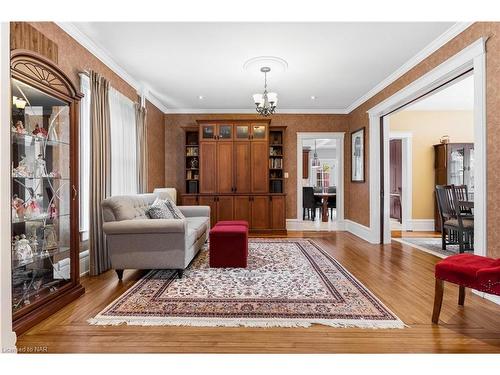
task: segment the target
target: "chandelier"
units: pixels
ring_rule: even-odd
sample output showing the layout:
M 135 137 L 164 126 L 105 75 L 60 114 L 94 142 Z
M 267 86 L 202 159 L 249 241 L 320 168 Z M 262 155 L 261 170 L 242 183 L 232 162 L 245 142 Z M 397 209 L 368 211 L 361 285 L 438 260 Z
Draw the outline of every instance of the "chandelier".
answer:
M 315 146 L 313 158 L 311 168 L 312 168 L 316 169 L 321 167 L 321 164 L 317 154 L 316 143 L 316 139 L 315 142 Z
M 269 93 L 267 91 L 267 73 L 272 70 L 268 67 L 263 67 L 259 70 L 264 73 L 265 82 L 263 94 L 254 94 L 253 97 L 256 106 L 256 110 L 260 115 L 264 116 L 268 116 L 274 114 L 276 108 L 277 100 L 277 94 L 273 92 Z

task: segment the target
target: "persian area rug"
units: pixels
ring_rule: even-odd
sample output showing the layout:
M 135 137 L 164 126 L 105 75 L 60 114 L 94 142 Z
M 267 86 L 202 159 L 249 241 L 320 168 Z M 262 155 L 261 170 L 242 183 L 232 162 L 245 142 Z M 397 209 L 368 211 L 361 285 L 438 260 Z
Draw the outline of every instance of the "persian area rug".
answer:
M 208 268 L 208 250 L 202 249 L 180 280 L 174 270 L 152 270 L 126 292 L 88 322 L 97 325 L 159 325 L 212 327 L 308 327 L 315 323 L 335 327 L 386 328 L 403 328 L 404 324 L 336 260 L 312 241 L 307 239 L 250 239 L 248 268 Z

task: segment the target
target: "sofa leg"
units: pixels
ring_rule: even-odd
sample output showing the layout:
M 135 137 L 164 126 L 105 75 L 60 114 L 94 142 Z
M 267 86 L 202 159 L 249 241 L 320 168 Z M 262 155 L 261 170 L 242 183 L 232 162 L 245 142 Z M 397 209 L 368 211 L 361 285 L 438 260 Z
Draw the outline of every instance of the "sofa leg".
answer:
M 465 287 L 463 286 L 459 286 L 459 292 L 458 305 L 462 306 L 464 305 L 465 297 Z
M 178 278 L 180 279 L 182 278 L 184 270 L 183 269 L 179 269 L 177 270 Z
M 433 312 L 432 317 L 432 321 L 434 324 L 438 324 L 439 318 L 440 313 L 442 304 L 444 288 L 444 281 L 442 280 L 436 279 L 435 282 L 435 294 Z
M 122 269 L 117 269 L 115 270 L 117 274 L 119 280 L 122 281 L 123 277 L 123 273 L 125 271 Z

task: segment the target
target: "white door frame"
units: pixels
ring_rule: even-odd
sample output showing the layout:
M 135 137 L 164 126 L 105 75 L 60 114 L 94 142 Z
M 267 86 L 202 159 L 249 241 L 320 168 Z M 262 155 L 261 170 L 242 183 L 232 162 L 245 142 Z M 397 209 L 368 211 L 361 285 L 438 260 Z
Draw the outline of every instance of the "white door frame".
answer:
M 337 176 L 338 185 L 337 188 L 337 216 L 338 228 L 343 230 L 344 220 L 344 150 L 344 142 L 345 132 L 297 132 L 297 177 L 296 185 L 297 187 L 297 221 L 302 221 L 302 177 L 303 173 L 302 158 L 302 141 L 308 139 L 336 139 L 336 156 L 338 161 Z
M 15 352 L 16 335 L 12 330 L 11 276 L 11 247 L 10 240 L 11 236 L 10 229 L 11 209 L 10 204 L 11 200 L 10 179 L 4 176 L 0 180 L 0 329 L 1 333 L 0 340 L 0 347 L 3 352 Z M 5 174 L 10 174 L 10 126 L 6 125 L 10 123 L 11 100 L 10 91 L 10 26 L 9 22 L 0 22 L 0 122 L 3 126 L 0 127 L 0 170 Z
M 412 209 L 412 197 L 413 199 L 412 190 L 412 164 L 413 160 L 412 151 L 412 132 L 406 131 L 390 131 L 389 135 L 389 139 L 400 139 L 402 142 L 402 195 L 401 199 L 402 209 L 402 217 L 401 230 L 406 231 L 413 230 Z M 387 121 L 390 121 L 389 117 Z
M 370 156 L 369 160 L 370 186 L 370 238 L 380 242 L 380 145 L 380 118 L 403 105 L 429 92 L 472 68 L 474 75 L 474 139 L 476 160 L 475 161 L 475 196 L 481 198 L 475 200 L 475 212 L 474 245 L 476 254 L 485 256 L 487 247 L 486 166 L 487 155 L 486 150 L 486 68 L 485 63 L 486 59 L 485 38 L 480 38 L 429 72 L 368 111 L 369 119 L 369 148 Z M 388 209 L 388 194 L 384 195 L 384 243 L 390 243 L 390 233 Z M 388 122 L 384 116 L 384 168 L 388 168 L 388 143 L 389 133 Z M 389 185 L 388 175 L 386 172 L 384 182 L 384 192 Z

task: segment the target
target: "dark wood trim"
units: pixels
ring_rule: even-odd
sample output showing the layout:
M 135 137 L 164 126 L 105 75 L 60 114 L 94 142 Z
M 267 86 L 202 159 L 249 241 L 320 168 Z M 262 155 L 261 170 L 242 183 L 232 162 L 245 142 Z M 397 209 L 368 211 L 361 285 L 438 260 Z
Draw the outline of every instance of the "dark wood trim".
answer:
M 58 294 L 50 303 L 46 303 L 35 310 L 23 315 L 22 317 L 13 320 L 13 329 L 17 335 L 20 335 L 29 329 L 50 316 L 59 310 L 85 293 L 85 289 L 79 284 L 75 284 L 69 289 L 63 293 Z
M 350 162 L 351 166 L 351 171 L 350 175 L 351 183 L 365 183 L 366 181 L 366 127 L 362 127 L 355 130 L 350 133 L 351 137 L 350 142 L 351 158 Z M 352 177 L 352 167 L 353 169 L 352 160 L 352 138 L 353 134 L 358 132 L 360 131 L 363 130 L 363 179 L 361 180 L 353 180 Z

